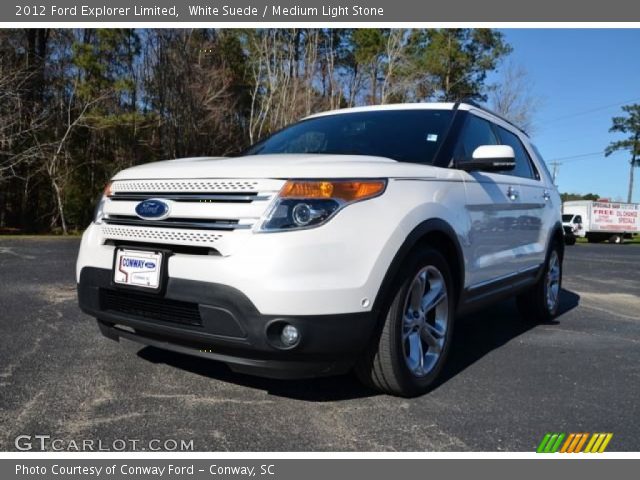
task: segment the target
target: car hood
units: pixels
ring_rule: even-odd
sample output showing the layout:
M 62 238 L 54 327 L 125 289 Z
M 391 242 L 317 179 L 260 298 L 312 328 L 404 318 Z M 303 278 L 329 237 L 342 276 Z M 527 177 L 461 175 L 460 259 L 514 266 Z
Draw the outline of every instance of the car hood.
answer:
M 115 175 L 114 180 L 145 179 L 215 178 L 374 178 L 430 178 L 449 177 L 455 171 L 426 165 L 398 162 L 388 158 L 369 156 L 314 154 L 271 154 L 239 157 L 211 157 L 189 158 L 149 163 L 124 170 Z

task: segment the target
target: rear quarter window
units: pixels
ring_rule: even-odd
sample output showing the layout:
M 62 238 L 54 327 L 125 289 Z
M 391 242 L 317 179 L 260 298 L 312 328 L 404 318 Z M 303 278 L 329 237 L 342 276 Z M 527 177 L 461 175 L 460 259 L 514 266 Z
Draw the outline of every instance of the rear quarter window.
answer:
M 532 143 L 530 143 L 530 145 L 534 152 L 538 160 L 537 164 L 538 164 L 541 169 L 542 169 L 547 179 L 552 179 L 552 176 L 548 169 L 548 168 L 544 159 L 537 147 Z

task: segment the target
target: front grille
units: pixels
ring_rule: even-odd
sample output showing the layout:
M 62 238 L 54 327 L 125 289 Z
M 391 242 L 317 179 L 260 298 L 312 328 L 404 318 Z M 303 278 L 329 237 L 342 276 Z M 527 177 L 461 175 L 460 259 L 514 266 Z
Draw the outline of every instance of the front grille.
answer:
M 252 193 L 232 192 L 211 194 L 194 192 L 180 193 L 151 192 L 135 193 L 116 193 L 109 196 L 112 201 L 143 201 L 155 197 L 159 197 L 165 200 L 171 200 L 175 202 L 208 203 L 230 202 L 235 203 L 249 203 L 255 201 L 265 200 L 269 198 L 268 196 L 259 196 L 256 191 Z
M 102 232 L 105 238 L 119 240 L 177 243 L 192 245 L 209 244 L 213 244 L 221 239 L 223 235 L 205 231 L 151 228 L 110 225 L 102 225 Z
M 223 256 L 232 255 L 236 247 L 250 235 L 252 227 L 262 218 L 269 207 L 273 198 L 284 184 L 284 180 L 272 179 L 139 179 L 135 180 L 117 180 L 111 183 L 111 193 L 103 207 L 104 218 L 100 229 L 104 242 L 111 241 L 134 242 L 213 248 Z M 148 198 L 168 202 L 169 215 L 162 219 L 141 219 L 136 212 L 137 205 Z
M 101 310 L 113 312 L 140 319 L 161 321 L 196 326 L 203 326 L 198 304 L 168 299 L 156 296 L 135 293 L 100 289 L 100 302 Z
M 103 220 L 107 224 L 146 227 L 173 228 L 177 228 L 199 230 L 225 230 L 246 229 L 251 228 L 251 225 L 243 224 L 239 224 L 237 220 L 226 220 L 187 218 L 170 218 L 158 221 L 150 220 L 144 220 L 134 216 L 116 215 L 111 215 Z
M 259 181 L 249 180 L 237 180 L 233 179 L 223 180 L 211 180 L 207 179 L 199 180 L 192 179 L 184 180 L 170 179 L 172 180 L 121 180 L 113 182 L 111 188 L 114 193 L 125 192 L 177 192 L 181 193 L 186 192 L 253 192 L 257 191 L 259 185 Z
M 129 240 L 106 240 L 104 245 L 108 245 L 121 248 L 135 248 L 147 250 L 169 250 L 175 254 L 207 256 L 220 256 L 220 252 L 213 248 L 200 246 L 168 244 L 145 242 L 137 242 Z

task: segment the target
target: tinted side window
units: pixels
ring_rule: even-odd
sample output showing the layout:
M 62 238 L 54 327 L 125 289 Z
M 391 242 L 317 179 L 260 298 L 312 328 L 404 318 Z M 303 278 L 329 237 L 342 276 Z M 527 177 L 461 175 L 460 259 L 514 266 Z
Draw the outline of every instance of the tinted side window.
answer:
M 536 169 L 541 168 L 546 175 L 546 178 L 550 179 L 553 177 L 552 176 L 549 171 L 545 161 L 543 157 L 538 149 L 534 144 L 530 144 L 538 160 L 537 164 Z
M 496 126 L 496 129 L 500 138 L 500 143 L 504 145 L 508 145 L 513 148 L 515 155 L 515 169 L 508 171 L 498 172 L 507 175 L 511 175 L 526 178 L 535 178 L 532 168 L 530 158 L 522 143 L 518 137 L 512 133 L 501 127 Z
M 472 154 L 477 147 L 484 145 L 496 145 L 499 143 L 489 122 L 483 119 L 470 114 L 467 119 L 463 128 L 454 153 L 456 161 L 468 161 L 472 159 Z

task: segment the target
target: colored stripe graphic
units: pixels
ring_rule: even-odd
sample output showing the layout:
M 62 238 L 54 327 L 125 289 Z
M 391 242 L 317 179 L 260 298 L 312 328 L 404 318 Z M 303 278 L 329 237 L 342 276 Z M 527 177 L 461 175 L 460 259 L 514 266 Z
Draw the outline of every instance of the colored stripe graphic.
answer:
M 556 453 L 565 437 L 565 433 L 546 433 L 539 445 L 537 449 L 537 453 Z
M 583 433 L 581 438 L 578 443 L 578 444 L 575 448 L 575 450 L 571 453 L 579 453 L 582 449 L 589 436 L 589 433 Z
M 544 451 L 545 447 L 551 436 L 550 432 L 549 434 L 548 432 L 543 438 L 538 447 L 536 451 L 538 453 L 544 453 Z
M 611 433 L 569 433 L 571 434 L 549 432 L 545 434 L 536 450 L 537 453 L 581 453 L 603 453 L 614 435 Z
M 603 453 L 611 440 L 613 435 L 612 433 L 607 433 L 605 438 L 603 442 L 598 451 L 598 453 Z
M 549 453 L 556 453 L 560 447 L 561 444 L 563 439 L 565 438 L 565 434 L 564 433 L 560 433 L 562 434 L 559 434 L 555 443 L 551 449 Z
M 606 448 L 612 437 L 612 433 L 598 433 L 594 434 L 592 439 L 587 446 L 587 449 L 585 449 L 585 453 L 602 453 Z
M 552 436 L 550 437 L 544 450 L 544 453 L 553 453 L 551 450 L 559 434 L 555 433 L 550 435 Z
M 577 434 L 571 433 L 567 438 L 560 451 L 560 453 L 565 453 L 573 441 L 576 435 Z
M 592 447 L 595 443 L 599 435 L 597 434 L 593 434 L 588 443 L 585 449 L 585 453 L 590 453 Z
M 596 453 L 600 447 L 601 444 L 606 436 L 606 434 L 598 434 L 598 437 L 591 450 L 589 453 Z
M 578 433 L 579 434 L 575 434 L 573 442 L 572 442 L 567 451 L 567 453 L 574 453 L 578 444 L 581 442 L 583 442 L 585 438 L 586 438 L 584 434 Z

